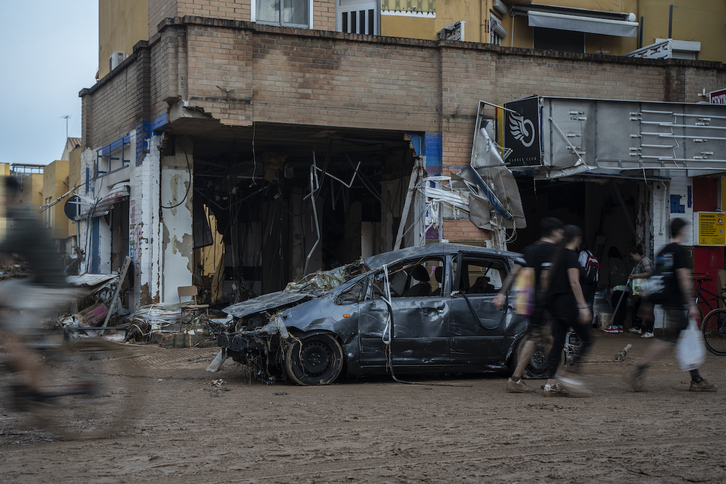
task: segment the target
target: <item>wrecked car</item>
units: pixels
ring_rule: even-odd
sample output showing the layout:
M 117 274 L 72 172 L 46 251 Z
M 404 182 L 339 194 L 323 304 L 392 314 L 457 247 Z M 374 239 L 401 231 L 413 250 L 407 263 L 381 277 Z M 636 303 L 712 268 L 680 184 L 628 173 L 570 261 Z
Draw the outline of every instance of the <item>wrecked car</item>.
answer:
M 499 311 L 491 303 L 512 268 L 517 254 L 449 243 L 439 243 L 383 253 L 331 271 L 315 273 L 281 291 L 265 295 L 230 306 L 223 310 L 234 317 L 226 332 L 218 336 L 218 345 L 234 360 L 249 367 L 262 379 L 286 378 L 300 385 L 319 385 L 331 383 L 341 375 L 358 376 L 386 373 L 402 374 L 471 373 L 512 371 L 527 322 L 526 318 L 514 314 L 511 307 Z M 527 372 L 532 376 L 539 376 L 546 370 L 543 355 L 534 356 Z

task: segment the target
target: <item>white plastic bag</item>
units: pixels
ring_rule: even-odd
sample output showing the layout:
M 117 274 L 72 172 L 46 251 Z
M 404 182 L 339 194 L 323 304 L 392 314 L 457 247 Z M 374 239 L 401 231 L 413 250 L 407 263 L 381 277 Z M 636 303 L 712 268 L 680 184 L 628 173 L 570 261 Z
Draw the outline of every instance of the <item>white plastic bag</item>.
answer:
M 687 329 L 681 332 L 676 349 L 676 357 L 682 370 L 687 371 L 693 370 L 698 368 L 705 362 L 706 351 L 702 335 L 694 319 L 690 319 L 689 325 Z

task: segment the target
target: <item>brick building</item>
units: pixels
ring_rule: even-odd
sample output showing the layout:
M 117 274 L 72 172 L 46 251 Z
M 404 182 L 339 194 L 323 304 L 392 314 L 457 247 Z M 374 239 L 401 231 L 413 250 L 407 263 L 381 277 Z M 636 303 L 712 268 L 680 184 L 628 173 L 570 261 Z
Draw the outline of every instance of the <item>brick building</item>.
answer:
M 134 305 L 176 300 L 176 286 L 221 282 L 227 298 L 270 292 L 309 272 L 393 248 L 412 172 L 449 175 L 470 166 L 479 100 L 499 104 L 529 95 L 661 102 L 696 103 L 700 93 L 726 86 L 726 70 L 721 63 L 678 60 L 652 60 L 584 54 L 570 54 L 455 41 L 431 41 L 335 32 L 334 2 L 313 2 L 313 29 L 274 26 L 253 22 L 250 2 L 148 0 L 149 37 L 94 86 L 81 91 L 83 115 L 82 195 L 96 200 L 96 207 L 108 207 L 102 215 L 90 208 L 78 240 L 86 240 L 86 268 L 104 272 L 126 252 L 134 259 Z M 632 218 L 650 226 L 638 235 L 651 251 L 664 240 L 653 234 L 652 212 L 661 208 L 666 195 L 653 195 L 656 185 L 692 186 L 691 172 L 659 170 L 644 181 L 629 177 L 622 192 L 636 205 Z M 530 175 L 517 178 L 527 212 L 547 205 L 536 195 L 572 186 L 597 210 L 600 186 L 615 183 L 612 178 L 570 179 L 537 185 Z M 492 233 L 455 214 L 443 220 L 440 237 L 450 240 L 485 245 Z M 217 226 L 224 237 L 223 278 L 204 272 L 203 250 L 211 241 L 208 226 Z M 587 224 L 579 203 L 553 202 L 551 207 L 570 222 Z M 423 243 L 414 226 L 423 215 L 419 199 L 407 219 L 404 244 Z M 509 247 L 515 248 L 536 236 L 537 212 Z M 590 227 L 591 237 L 615 223 L 609 219 L 603 227 Z M 624 247 L 636 241 L 635 235 L 618 242 Z M 498 113 L 492 108 L 484 114 L 493 121 Z M 128 240 L 114 236 L 114 229 L 128 234 Z

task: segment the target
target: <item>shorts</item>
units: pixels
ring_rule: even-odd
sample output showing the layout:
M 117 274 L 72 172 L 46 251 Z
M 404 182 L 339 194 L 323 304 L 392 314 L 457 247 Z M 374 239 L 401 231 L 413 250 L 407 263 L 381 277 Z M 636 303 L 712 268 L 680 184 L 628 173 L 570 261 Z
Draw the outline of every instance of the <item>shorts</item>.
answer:
M 0 308 L 5 310 L 0 320 L 0 330 L 15 333 L 24 333 L 41 328 L 44 320 L 56 312 L 65 312 L 69 307 L 73 299 L 78 294 L 78 290 L 73 288 L 51 288 L 33 284 L 25 279 L 15 279 L 0 282 Z
M 672 344 L 676 344 L 679 336 L 682 331 L 688 328 L 689 322 L 686 310 L 681 308 L 670 308 L 664 307 L 665 315 L 665 325 L 661 339 Z
M 543 314 L 538 319 L 531 319 L 524 336 L 527 341 L 532 341 L 537 344 L 549 344 L 551 341 L 551 329 L 550 325 L 546 324 L 546 319 Z

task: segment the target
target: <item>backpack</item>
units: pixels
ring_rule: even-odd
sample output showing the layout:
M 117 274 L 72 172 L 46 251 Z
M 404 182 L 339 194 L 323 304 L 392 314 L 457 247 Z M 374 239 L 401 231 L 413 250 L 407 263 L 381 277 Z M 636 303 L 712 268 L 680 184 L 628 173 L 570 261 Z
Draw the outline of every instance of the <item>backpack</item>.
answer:
M 597 284 L 599 281 L 599 262 L 595 256 L 589 251 L 587 251 L 587 256 L 584 267 L 585 275 L 585 282 L 592 284 Z
M 665 304 L 672 297 L 668 290 L 668 286 L 678 285 L 678 283 L 672 268 L 673 264 L 671 252 L 664 254 L 658 254 L 654 263 L 654 273 L 645 282 L 642 291 L 647 300 L 654 304 Z M 661 270 L 664 268 L 667 269 L 665 273 Z

